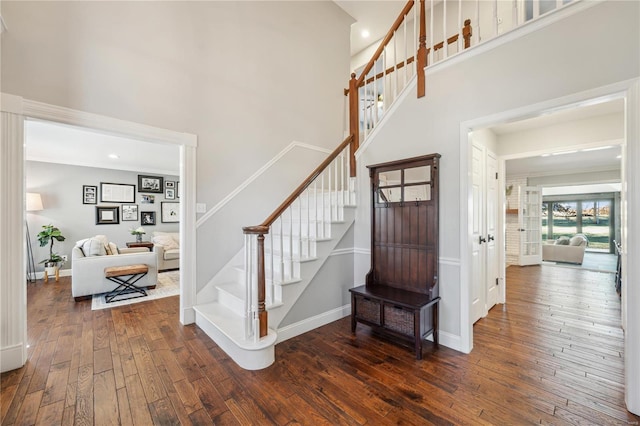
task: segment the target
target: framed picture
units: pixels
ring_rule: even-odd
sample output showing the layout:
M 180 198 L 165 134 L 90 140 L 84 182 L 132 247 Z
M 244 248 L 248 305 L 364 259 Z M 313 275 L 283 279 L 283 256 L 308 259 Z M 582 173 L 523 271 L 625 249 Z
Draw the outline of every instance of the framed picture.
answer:
M 175 223 L 180 221 L 179 208 L 180 204 L 176 202 L 161 202 L 161 223 Z
M 165 188 L 170 188 L 174 189 L 175 187 L 176 182 L 174 181 L 165 181 Z
M 171 200 L 175 199 L 175 189 L 170 188 L 166 188 L 165 191 L 165 199 L 167 199 Z
M 145 212 L 141 212 L 141 224 L 144 225 L 156 225 L 156 212 L 154 211 L 147 211 Z
M 119 206 L 111 206 L 107 207 L 103 206 L 96 206 L 96 225 L 109 224 L 119 224 Z
M 138 205 L 136 204 L 124 204 L 121 206 L 122 212 L 122 221 L 137 221 L 138 219 Z
M 97 186 L 93 186 L 83 185 L 83 204 L 97 204 Z
M 154 204 L 155 200 L 155 196 L 153 195 L 141 195 L 141 201 L 139 201 L 143 204 Z
M 135 185 L 110 183 L 100 183 L 100 202 L 125 203 L 135 203 Z
M 142 175 L 138 175 L 138 192 L 143 193 L 158 193 L 162 194 L 164 189 L 163 182 L 163 177 Z

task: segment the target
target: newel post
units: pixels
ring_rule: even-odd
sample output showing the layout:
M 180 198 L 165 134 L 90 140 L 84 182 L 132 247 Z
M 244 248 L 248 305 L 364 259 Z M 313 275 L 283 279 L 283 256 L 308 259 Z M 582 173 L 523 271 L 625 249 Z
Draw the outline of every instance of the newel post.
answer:
M 472 29 L 471 24 L 471 20 L 467 18 L 464 22 L 464 26 L 462 31 L 463 35 L 464 43 L 464 47 L 465 49 L 470 47 L 471 43 Z
M 258 234 L 257 239 L 257 270 L 258 292 L 258 305 L 259 333 L 259 337 L 263 337 L 267 335 L 268 331 L 268 318 L 266 309 L 265 298 L 266 293 L 265 288 L 265 273 L 264 250 L 264 241 L 265 239 L 264 234 Z
M 426 38 L 425 0 L 420 0 L 420 13 L 419 17 L 420 23 L 419 45 L 417 55 L 417 97 L 420 98 L 424 96 L 426 91 L 425 82 L 425 75 L 424 70 L 427 65 Z
M 257 266 L 256 270 L 257 288 L 257 312 L 259 324 L 259 337 L 265 337 L 268 333 L 268 314 L 266 310 L 266 305 L 265 300 L 266 296 L 265 283 L 265 265 L 264 246 L 265 234 L 269 232 L 269 227 L 262 225 L 255 226 L 243 227 L 243 232 L 246 234 L 251 234 L 256 235 L 257 243 L 257 251 L 256 258 Z M 251 264 L 246 266 L 251 268 Z M 251 285 L 251 283 L 247 283 L 247 285 Z
M 349 157 L 350 165 L 350 177 L 356 177 L 356 166 L 355 153 L 359 146 L 359 122 L 358 93 L 358 89 L 357 85 L 356 74 L 352 72 L 349 84 L 349 121 L 350 133 L 353 137 L 350 146 L 350 153 Z

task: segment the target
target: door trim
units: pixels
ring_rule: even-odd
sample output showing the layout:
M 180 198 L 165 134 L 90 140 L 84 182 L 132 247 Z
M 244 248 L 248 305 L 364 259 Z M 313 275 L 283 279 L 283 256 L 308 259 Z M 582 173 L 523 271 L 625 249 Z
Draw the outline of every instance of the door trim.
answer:
M 622 169 L 622 185 L 627 187 L 626 199 L 627 209 L 633 212 L 640 212 L 640 118 L 640 78 L 632 79 L 554 99 L 466 121 L 460 124 L 460 206 L 461 210 L 460 225 L 461 268 L 460 273 L 460 323 L 461 351 L 469 353 L 473 347 L 473 328 L 470 322 L 471 293 L 470 289 L 471 277 L 470 259 L 471 253 L 471 202 L 470 165 L 471 139 L 468 132 L 478 129 L 488 127 L 509 121 L 516 121 L 579 106 L 584 103 L 602 100 L 625 99 L 625 141 L 623 146 Z M 625 397 L 628 409 L 635 413 L 640 413 L 640 363 L 633 360 L 640 359 L 640 311 L 627 309 L 627 306 L 637 306 L 640 302 L 640 288 L 624 288 L 622 301 L 623 323 L 626 327 L 625 352 Z M 622 241 L 625 252 L 623 256 L 623 275 L 631 282 L 637 282 L 640 277 L 640 262 L 630 266 L 626 260 L 629 253 L 636 257 L 640 255 L 640 221 L 629 221 L 625 224 L 626 211 L 622 211 L 624 227 Z M 505 291 L 503 282 L 501 282 L 501 294 Z M 504 252 L 502 244 L 499 249 Z

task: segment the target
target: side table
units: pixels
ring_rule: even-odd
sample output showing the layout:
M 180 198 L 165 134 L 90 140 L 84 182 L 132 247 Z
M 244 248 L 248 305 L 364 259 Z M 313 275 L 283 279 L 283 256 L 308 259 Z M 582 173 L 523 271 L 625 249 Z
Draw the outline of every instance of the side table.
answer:
M 129 248 L 134 248 L 143 247 L 149 249 L 151 252 L 153 249 L 154 243 L 149 241 L 144 241 L 142 242 L 127 242 L 126 245 Z

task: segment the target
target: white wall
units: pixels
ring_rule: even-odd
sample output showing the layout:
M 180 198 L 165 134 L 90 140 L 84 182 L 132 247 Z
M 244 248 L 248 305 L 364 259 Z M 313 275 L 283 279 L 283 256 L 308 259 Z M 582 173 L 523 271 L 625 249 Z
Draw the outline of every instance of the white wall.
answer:
M 360 206 L 368 206 L 368 182 L 365 165 L 436 152 L 441 153 L 440 183 L 441 187 L 440 244 L 441 258 L 450 259 L 441 271 L 441 327 L 444 333 L 451 336 L 450 345 L 461 332 L 460 266 L 455 265 L 462 257 L 460 245 L 461 238 L 460 219 L 460 123 L 558 98 L 640 76 L 640 51 L 637 18 L 640 11 L 638 2 L 611 1 L 593 6 L 584 11 L 506 44 L 495 44 L 495 48 L 477 56 L 468 53 L 465 58 L 446 67 L 434 67 L 426 73 L 427 94 L 425 98 L 407 97 L 371 142 L 360 152 L 358 193 Z M 370 224 L 367 209 L 359 209 L 356 225 L 355 242 L 357 248 L 368 248 Z
M 44 225 L 52 224 L 60 229 L 65 238 L 65 242 L 54 242 L 54 251 L 60 255 L 67 255 L 69 259 L 62 269 L 70 269 L 72 265 L 71 253 L 76 241 L 100 234 L 105 235 L 119 247 L 126 247 L 126 242 L 135 241 L 135 237 L 130 234 L 129 229 L 141 226 L 148 232 L 142 237 L 146 241 L 150 241 L 153 231 L 178 232 L 178 223 L 161 223 L 161 202 L 176 202 L 180 200 L 166 200 L 163 194 L 142 194 L 137 192 L 138 174 L 133 172 L 109 169 L 94 168 L 32 161 L 26 161 L 26 192 L 36 192 L 41 194 L 44 210 L 36 212 L 27 212 L 27 219 L 29 226 L 35 262 L 37 271 L 43 270 L 43 266 L 37 263 L 48 257 L 49 247 L 40 247 L 36 237 Z M 152 211 L 156 213 L 156 226 L 142 225 L 140 221 L 122 221 L 120 203 L 108 203 L 100 202 L 100 182 L 128 184 L 136 185 L 135 199 L 139 212 Z M 120 224 L 96 225 L 96 206 L 119 207 Z M 84 185 L 98 186 L 97 204 L 93 205 L 83 204 L 82 191 Z M 154 204 L 141 204 L 141 195 L 154 195 Z M 178 176 L 158 175 L 169 181 L 178 181 Z
M 29 99 L 197 135 L 197 200 L 212 207 L 293 140 L 332 149 L 343 139 L 343 89 L 349 78 L 349 26 L 352 19 L 332 2 L 20 2 L 2 1 L 2 15 L 9 30 L 2 34 L 2 91 Z M 218 257 L 213 231 L 201 226 L 197 240 L 208 242 L 207 250 L 199 250 L 197 261 L 198 282 L 206 282 L 212 272 L 205 268 L 212 257 Z M 243 225 L 252 225 L 265 219 L 250 201 L 235 207 L 252 214 Z M 282 172 L 282 186 L 291 187 L 298 183 Z M 319 163 L 315 157 L 302 164 L 309 172 Z M 269 194 L 270 188 L 257 181 L 257 190 Z M 220 221 L 222 216 L 215 215 L 212 221 Z

